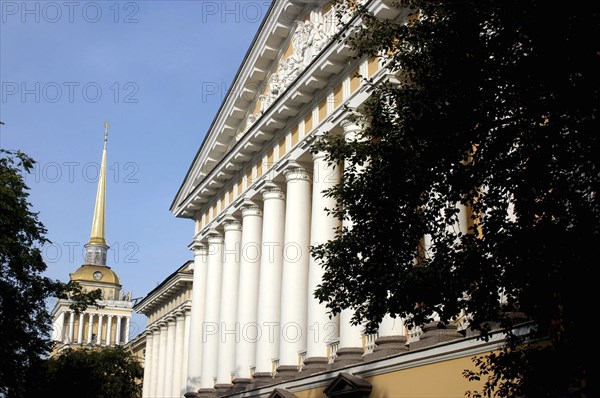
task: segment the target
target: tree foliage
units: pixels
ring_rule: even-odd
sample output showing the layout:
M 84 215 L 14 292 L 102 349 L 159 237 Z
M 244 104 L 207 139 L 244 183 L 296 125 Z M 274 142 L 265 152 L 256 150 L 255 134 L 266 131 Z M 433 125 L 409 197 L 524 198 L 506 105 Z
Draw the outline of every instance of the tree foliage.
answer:
M 90 305 L 94 305 L 100 297 L 99 291 L 83 293 L 78 285 L 71 283 L 66 284 L 46 277 L 42 275 L 47 268 L 40 251 L 41 246 L 50 241 L 45 237 L 46 229 L 38 219 L 38 215 L 32 211 L 27 200 L 29 194 L 22 173 L 30 171 L 34 164 L 33 160 L 22 152 L 12 152 L 0 149 L 0 395 L 5 394 L 9 397 L 18 397 L 23 395 L 30 369 L 38 365 L 41 358 L 49 352 L 51 345 L 49 334 L 51 326 L 51 318 L 46 307 L 46 300 L 51 297 L 65 298 L 72 297 L 74 311 L 81 311 Z
M 566 10 L 541 1 L 439 0 L 413 0 L 396 3 L 400 18 L 382 21 L 351 0 L 340 0 L 347 9 L 353 9 L 364 24 L 344 37 L 359 57 L 374 57 L 386 64 L 392 79 L 368 80 L 372 98 L 354 115 L 363 130 L 351 141 L 331 135 L 316 143 L 315 149 L 324 150 L 332 163 L 346 162 L 343 181 L 327 193 L 337 199 L 338 207 L 330 210 L 339 218 L 351 218 L 353 227 L 341 229 L 335 239 L 312 249 L 325 266 L 325 277 L 315 294 L 335 313 L 346 307 L 355 309 L 354 322 L 366 322 L 367 331 L 373 331 L 386 313 L 402 317 L 412 327 L 439 320 L 441 326 L 453 321 L 462 310 L 470 316 L 470 327 L 485 337 L 494 324 L 509 333 L 508 344 L 502 352 L 476 359 L 480 370 L 466 374 L 470 379 L 486 378 L 486 384 L 480 394 L 488 396 L 590 396 L 597 392 L 597 374 L 591 374 L 593 358 L 587 337 L 595 298 L 593 270 L 600 252 L 599 170 L 598 166 L 600 119 L 600 4 L 584 1 Z M 517 311 L 536 323 L 529 339 L 544 338 L 547 344 L 530 345 L 510 333 Z M 469 232 L 461 233 L 459 226 L 460 207 L 469 209 Z
M 137 359 L 132 354 L 118 346 L 111 348 L 92 348 L 66 349 L 56 356 L 48 360 L 43 366 L 42 381 L 37 388 L 40 393 L 50 391 L 58 396 L 65 397 L 75 397 L 106 398 L 110 397 L 129 398 L 141 398 L 143 369 Z

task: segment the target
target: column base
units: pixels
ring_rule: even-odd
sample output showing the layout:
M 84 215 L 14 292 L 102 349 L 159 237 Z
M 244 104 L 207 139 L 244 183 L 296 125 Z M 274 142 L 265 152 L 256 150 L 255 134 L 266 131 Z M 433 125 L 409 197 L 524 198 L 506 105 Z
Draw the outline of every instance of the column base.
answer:
M 252 382 L 253 381 L 249 378 L 234 378 L 233 383 L 232 392 L 235 393 L 245 391 L 249 387 Z
M 184 395 L 185 398 L 198 398 L 198 396 L 199 396 L 197 392 L 186 392 Z
M 214 388 L 200 388 L 196 394 L 196 397 L 198 398 L 216 398 L 216 392 Z
M 336 355 L 332 368 L 335 369 L 358 363 L 363 362 L 363 347 L 349 347 L 347 348 L 341 348 L 337 350 Z
M 232 392 L 231 391 L 233 387 L 233 384 L 227 383 L 219 383 L 221 384 L 216 384 L 214 390 L 215 388 L 216 396 L 218 397 L 226 395 L 227 395 Z
M 275 379 L 273 377 L 272 373 L 268 372 L 257 372 L 253 374 L 253 379 L 252 383 L 248 386 L 248 389 L 260 388 L 261 387 L 275 383 Z
M 294 379 L 298 377 L 300 373 L 297 366 L 289 365 L 282 365 L 277 367 L 276 371 L 275 382 L 278 383 L 285 381 Z
M 385 336 L 377 338 L 375 342 L 376 346 L 373 350 L 373 353 L 368 354 L 364 356 L 364 361 L 371 361 L 383 358 L 403 352 L 407 351 L 408 347 L 406 344 L 406 336 Z
M 304 364 L 300 372 L 300 376 L 307 376 L 311 374 L 322 372 L 327 370 L 328 361 L 326 357 L 313 357 L 304 359 Z
M 440 328 L 439 326 L 439 322 L 432 322 L 422 327 L 423 332 L 418 341 L 410 343 L 410 350 L 414 350 L 457 339 L 465 337 L 457 331 L 456 325 L 451 323 Z

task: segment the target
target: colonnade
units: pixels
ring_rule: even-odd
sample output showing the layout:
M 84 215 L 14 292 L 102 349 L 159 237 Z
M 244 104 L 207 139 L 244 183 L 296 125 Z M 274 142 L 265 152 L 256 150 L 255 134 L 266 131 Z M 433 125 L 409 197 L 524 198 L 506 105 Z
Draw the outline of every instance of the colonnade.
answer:
M 146 333 L 146 348 L 144 364 L 144 374 L 143 397 L 180 397 L 185 393 L 185 389 L 188 369 L 188 346 L 191 316 L 190 308 L 181 308 L 168 314 L 148 327 Z
M 330 359 L 332 342 L 336 344 L 336 361 L 360 361 L 364 350 L 364 339 L 361 328 L 350 324 L 351 311 L 343 311 L 339 317 L 330 318 L 325 305 L 314 298 L 314 292 L 323 278 L 323 268 L 310 252 L 310 246 L 322 243 L 334 238 L 342 222 L 327 213 L 326 208 L 333 209 L 336 203 L 322 192 L 337 184 L 341 177 L 341 167 L 327 164 L 324 153 L 313 154 L 311 164 L 291 160 L 283 169 L 284 183 L 275 183 L 276 178 L 259 183 L 258 195 L 242 199 L 236 211 L 218 216 L 204 233 L 196 237 L 191 247 L 194 252 L 195 263 L 186 391 L 190 393 L 206 393 L 233 388 L 244 388 L 249 382 L 258 385 L 275 375 L 283 380 L 295 377 L 300 370 L 311 373 L 325 368 Z M 404 334 L 404 329 L 385 319 L 379 334 Z M 341 123 L 347 138 L 353 137 L 360 128 L 349 120 Z
M 85 312 L 78 314 L 72 311 L 66 311 L 59 314 L 54 321 L 52 339 L 63 344 L 94 344 L 100 346 L 108 346 L 125 344 L 129 342 L 130 328 L 130 317 L 126 315 Z

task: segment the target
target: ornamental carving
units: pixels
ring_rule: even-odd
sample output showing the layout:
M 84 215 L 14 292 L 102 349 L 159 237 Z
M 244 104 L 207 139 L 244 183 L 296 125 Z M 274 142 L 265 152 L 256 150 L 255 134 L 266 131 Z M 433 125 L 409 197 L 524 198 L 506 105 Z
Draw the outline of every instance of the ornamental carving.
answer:
M 259 96 L 260 107 L 258 112 L 249 115 L 244 126 L 236 136 L 236 140 L 239 140 L 252 126 L 258 119 L 275 101 L 313 60 L 331 39 L 335 33 L 336 25 L 334 21 L 335 12 L 331 11 L 325 15 L 318 18 L 329 22 L 328 23 L 307 21 L 301 21 L 297 23 L 296 27 L 291 40 L 292 54 L 284 59 L 280 60 L 278 67 L 274 73 L 272 73 L 267 82 L 267 86 L 265 92 Z

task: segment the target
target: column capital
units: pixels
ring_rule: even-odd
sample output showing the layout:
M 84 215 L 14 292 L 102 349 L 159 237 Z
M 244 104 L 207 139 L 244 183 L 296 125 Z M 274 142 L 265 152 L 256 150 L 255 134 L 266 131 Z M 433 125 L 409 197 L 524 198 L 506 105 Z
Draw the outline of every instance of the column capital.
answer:
M 346 141 L 357 138 L 356 137 L 356 133 L 360 132 L 362 129 L 353 117 L 348 117 L 342 121 L 341 120 L 340 125 L 343 129 L 344 133 L 344 137 Z
M 274 184 L 266 184 L 261 191 L 263 198 L 264 201 L 271 199 L 277 199 L 284 200 L 285 198 L 285 194 L 282 189 L 278 186 Z
M 253 201 L 247 200 L 249 201 L 244 201 L 244 202 L 241 207 L 242 213 L 242 217 L 253 216 L 258 216 L 262 217 L 263 213 L 261 208 L 258 204 Z
M 327 153 L 328 152 L 323 151 L 319 150 L 321 151 L 312 152 L 311 150 L 311 155 L 313 159 L 314 162 L 322 160 L 326 157 Z
M 196 237 L 188 246 L 189 249 L 194 252 L 194 255 L 199 255 L 206 254 L 207 248 L 206 244 L 204 242 L 200 237 Z
M 224 231 L 226 232 L 231 231 L 241 231 L 242 227 L 240 221 L 232 216 L 228 216 L 230 217 L 225 218 L 223 222 Z
M 286 182 L 296 181 L 299 180 L 310 181 L 310 175 L 307 169 L 296 163 L 291 163 L 284 171 L 284 175 L 286 179 Z
M 356 122 L 356 117 L 352 116 L 348 116 L 340 122 L 340 126 L 345 130 L 343 132 L 360 130 L 360 127 L 357 121 Z
M 147 329 L 144 333 L 146 340 L 152 340 L 154 336 L 154 334 L 153 330 L 150 329 L 150 330 Z
M 166 329 L 168 326 L 168 322 L 165 320 L 160 320 L 162 321 L 158 322 L 158 328 L 162 329 Z
M 223 234 L 219 232 L 219 231 L 215 229 L 210 229 L 212 230 L 209 230 L 207 235 L 208 243 L 212 243 L 221 244 L 223 243 Z

